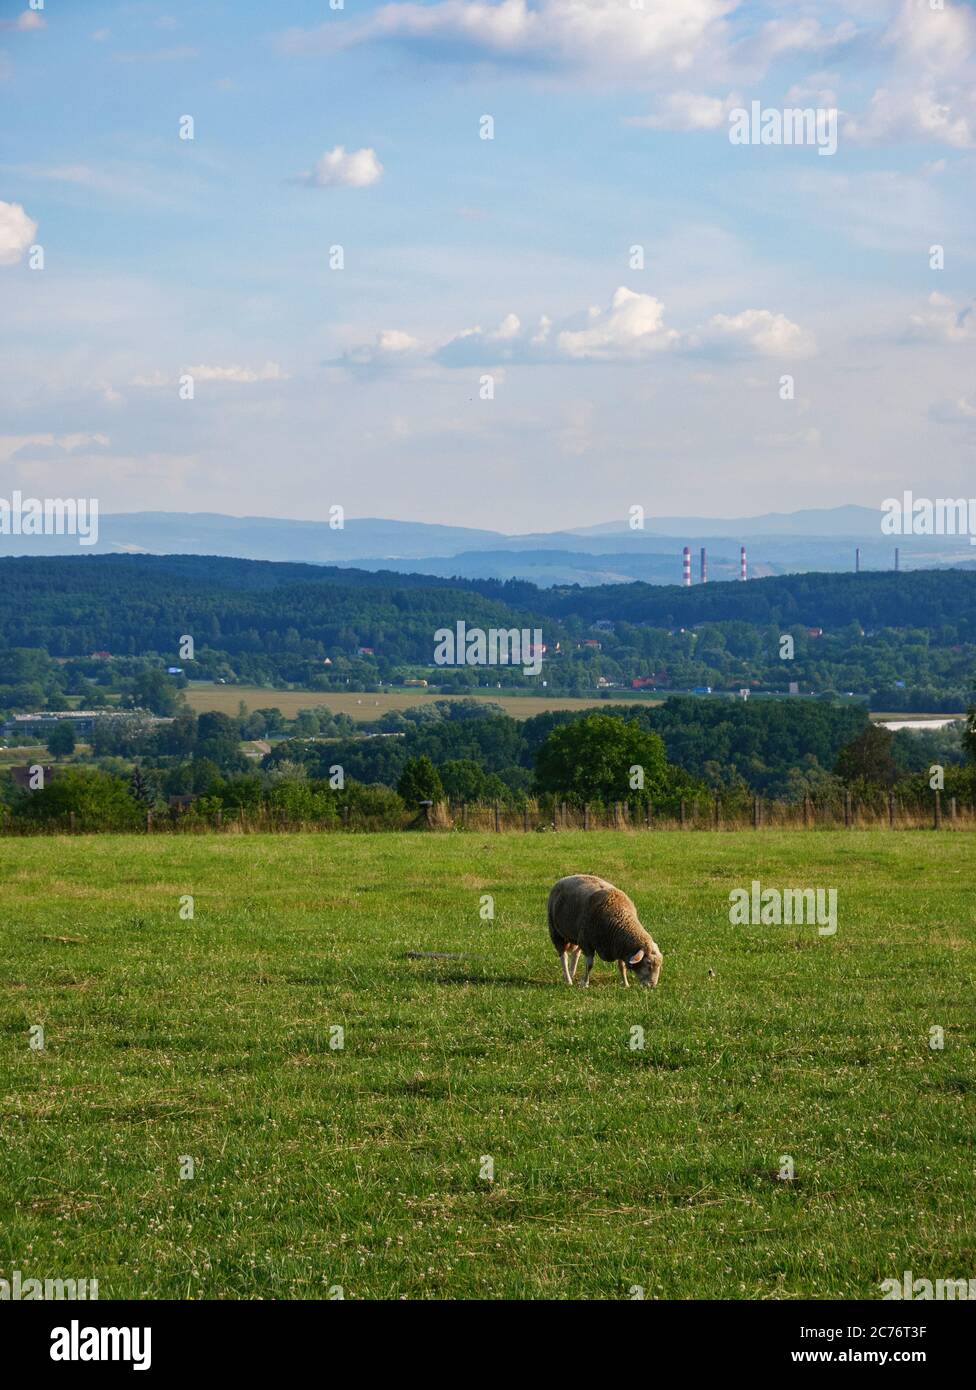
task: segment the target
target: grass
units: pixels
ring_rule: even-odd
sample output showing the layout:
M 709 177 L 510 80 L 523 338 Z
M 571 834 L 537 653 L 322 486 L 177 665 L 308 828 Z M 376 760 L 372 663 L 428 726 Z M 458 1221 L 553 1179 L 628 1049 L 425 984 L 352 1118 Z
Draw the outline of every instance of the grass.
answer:
M 324 1297 L 338 1284 L 349 1298 L 623 1298 L 638 1284 L 649 1298 L 875 1297 L 885 1277 L 969 1277 L 975 1270 L 972 1137 L 976 1068 L 973 1037 L 974 909 L 970 837 L 865 832 L 815 834 L 302 835 L 0 840 L 0 1276 L 98 1278 L 103 1297 Z M 666 957 L 658 990 L 625 989 L 600 961 L 590 990 L 565 988 L 544 925 L 545 894 L 558 875 L 594 868 L 630 891 Z M 765 885 L 839 888 L 839 932 L 822 938 L 813 927 L 729 926 L 728 892 L 757 878 Z M 179 920 L 182 894 L 194 895 L 194 920 Z M 29 1049 L 29 1028 L 44 1027 L 44 1051 Z M 181 1155 L 193 1156 L 196 1176 L 180 1180 Z M 944 1050 L 929 1049 L 931 1027 L 944 1028 Z M 494 921 L 479 917 L 484 894 L 494 897 Z M 330 1049 L 331 1027 L 345 1029 L 344 1049 Z M 783 1155 L 796 1165 L 792 1181 L 779 1177 Z M 494 1182 L 480 1177 L 486 1155 L 494 1160 Z M 408 951 L 451 953 L 449 958 L 408 958 Z
M 0 747 L 0 768 L 19 765 L 25 765 L 35 762 L 42 762 L 49 766 L 52 761 L 51 755 L 45 745 L 26 745 L 18 747 Z
M 419 707 L 442 699 L 453 700 L 473 698 L 499 704 L 511 718 L 523 719 L 552 710 L 584 710 L 604 705 L 602 698 L 548 697 L 529 695 L 510 695 L 502 692 L 476 691 L 463 695 L 442 695 L 436 691 L 417 688 L 405 690 L 384 690 L 376 693 L 356 692 L 278 690 L 259 687 L 206 685 L 194 682 L 185 691 L 187 703 L 197 713 L 213 710 L 236 716 L 240 702 L 244 701 L 249 710 L 276 707 L 288 718 L 293 718 L 301 711 L 325 705 L 333 714 L 344 713 L 362 721 L 376 720 L 388 711 Z M 637 692 L 621 690 L 617 702 L 659 704 L 660 700 L 651 700 Z

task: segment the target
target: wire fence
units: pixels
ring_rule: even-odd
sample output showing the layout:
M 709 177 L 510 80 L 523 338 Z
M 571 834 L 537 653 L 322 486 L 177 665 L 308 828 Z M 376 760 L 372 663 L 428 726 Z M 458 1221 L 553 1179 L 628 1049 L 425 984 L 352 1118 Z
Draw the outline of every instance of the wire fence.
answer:
M 976 803 L 936 791 L 928 798 L 905 799 L 888 792 L 861 798 L 850 794 L 820 799 L 808 796 L 799 801 L 737 795 L 684 798 L 656 807 L 631 803 L 575 803 L 550 799 L 529 800 L 521 804 L 457 802 L 421 803 L 416 808 L 372 814 L 357 807 L 341 806 L 328 818 L 298 819 L 284 811 L 269 807 L 198 811 L 146 811 L 138 820 L 108 821 L 78 813 L 42 820 L 6 818 L 0 822 L 0 836 L 106 833 L 179 834 L 366 833 L 415 830 L 431 833 L 555 833 L 575 831 L 661 832 L 867 829 L 961 831 L 976 829 Z

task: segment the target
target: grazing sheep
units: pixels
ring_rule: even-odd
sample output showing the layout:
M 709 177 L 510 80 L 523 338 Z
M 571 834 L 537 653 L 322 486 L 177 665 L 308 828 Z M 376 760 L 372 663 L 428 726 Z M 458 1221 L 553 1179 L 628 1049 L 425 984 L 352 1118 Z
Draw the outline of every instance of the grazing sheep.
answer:
M 565 980 L 572 986 L 580 953 L 585 957 L 586 967 L 583 985 L 588 986 L 595 953 L 606 961 L 617 961 L 624 986 L 629 987 L 628 970 L 632 970 L 645 987 L 657 986 L 663 958 L 656 944 L 641 924 L 634 904 L 628 896 L 607 881 L 593 875 L 581 874 L 561 878 L 551 890 L 548 901 L 548 919 L 550 936 L 557 953 L 562 957 Z

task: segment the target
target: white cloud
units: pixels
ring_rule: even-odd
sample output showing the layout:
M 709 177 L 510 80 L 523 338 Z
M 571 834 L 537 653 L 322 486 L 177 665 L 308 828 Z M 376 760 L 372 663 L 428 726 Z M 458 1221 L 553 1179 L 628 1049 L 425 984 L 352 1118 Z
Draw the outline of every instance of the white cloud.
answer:
M 393 329 L 384 329 L 377 333 L 374 344 L 354 347 L 344 356 L 343 361 L 356 365 L 399 365 L 424 354 L 423 346 L 419 340 L 407 333 Z
M 926 307 L 921 313 L 910 316 L 906 336 L 909 341 L 925 341 L 951 344 L 976 341 L 976 302 L 958 306 L 949 298 L 939 293 L 932 293 L 928 298 Z
M 18 263 L 33 241 L 38 226 L 37 222 L 30 218 L 21 205 L 0 201 L 0 265 L 13 265 Z
M 817 53 L 849 43 L 856 36 L 857 28 L 852 20 L 843 19 L 832 29 L 827 28 L 818 20 L 809 16 L 792 16 L 785 19 L 770 19 L 762 25 L 755 40 L 749 37 L 742 41 L 742 48 L 747 51 L 753 51 L 764 67 L 777 57 L 793 53 Z
M 268 361 L 259 369 L 234 365 L 223 366 L 203 364 L 189 367 L 184 370 L 197 381 L 209 381 L 233 384 L 250 384 L 258 382 L 288 380 L 287 376 L 276 362 Z M 150 389 L 177 388 L 177 379 L 157 370 L 151 373 L 138 375 L 130 381 L 132 386 Z
M 698 94 L 707 87 L 755 84 L 776 64 L 825 61 L 827 53 L 864 51 L 883 73 L 865 112 L 847 117 L 846 135 L 862 143 L 901 138 L 923 139 L 966 149 L 976 143 L 976 14 L 964 0 L 947 0 L 940 10 L 929 0 L 902 0 L 896 9 L 889 0 L 839 0 L 828 19 L 790 12 L 790 0 L 771 0 L 764 6 L 748 6 L 741 0 L 643 0 L 641 7 L 619 0 L 438 0 L 426 4 L 407 1 L 382 5 L 365 19 L 286 31 L 278 40 L 279 49 L 289 55 L 330 54 L 359 45 L 391 44 L 441 64 L 494 64 L 521 73 L 544 73 L 655 88 L 658 103 L 651 114 L 628 123 L 682 131 L 714 128 L 721 123 L 721 98 Z M 814 73 L 800 81 L 789 71 L 794 90 L 816 90 L 819 106 L 834 108 L 835 92 Z
M 876 90 L 864 115 L 847 121 L 845 135 L 864 144 L 900 138 L 934 141 L 956 148 L 971 148 L 976 142 L 976 18 L 968 5 L 947 3 L 943 9 L 933 9 L 927 0 L 905 0 L 885 35 L 883 45 L 892 55 L 891 73 Z
M 339 145 L 322 155 L 312 170 L 300 176 L 299 181 L 313 187 L 364 187 L 377 183 L 383 172 L 383 167 L 372 148 L 365 148 L 347 153 L 343 146 Z
M 352 348 L 341 361 L 356 365 L 391 365 L 429 359 L 450 367 L 510 364 L 628 363 L 643 360 L 661 352 L 675 351 L 687 354 L 792 357 L 810 354 L 815 348 L 812 340 L 802 329 L 783 315 L 763 309 L 749 309 L 733 317 L 717 314 L 702 328 L 686 334 L 666 324 L 664 306 L 655 296 L 618 286 L 607 308 L 593 307 L 556 325 L 544 314 L 532 325 L 524 324 L 515 313 L 507 313 L 495 327 L 467 327 L 439 345 L 424 346 L 419 340 L 398 330 L 384 330 L 373 344 Z
M 94 446 L 107 448 L 110 444 L 109 436 L 99 433 L 80 433 L 56 435 L 51 433 L 35 433 L 23 435 L 8 435 L 0 436 L 0 463 L 7 464 L 22 453 L 30 454 L 37 450 L 55 450 L 59 452 L 75 453 L 80 449 L 88 449 Z
M 648 116 L 627 118 L 623 121 L 626 126 L 669 130 L 694 131 L 718 128 L 726 123 L 729 112 L 742 104 L 742 97 L 732 92 L 725 99 L 684 91 L 678 91 L 663 98 L 657 110 Z
M 288 54 L 327 54 L 346 47 L 373 42 L 392 42 L 422 50 L 427 45 L 444 61 L 488 60 L 499 63 L 565 68 L 624 67 L 681 71 L 689 67 L 706 41 L 719 38 L 724 17 L 736 8 L 737 0 L 645 0 L 642 9 L 614 0 L 541 0 L 531 8 L 526 0 L 439 0 L 434 4 L 388 3 L 359 24 L 338 26 L 328 23 L 311 30 L 289 29 L 278 44 Z
M 449 365 L 458 365 L 491 362 L 529 361 L 546 355 L 550 326 L 549 320 L 543 316 L 534 332 L 524 330 L 517 315 L 509 312 L 495 328 L 485 329 L 478 326 L 462 330 L 438 350 L 438 359 Z
M 558 335 L 557 344 L 560 355 L 573 360 L 617 360 L 644 356 L 674 345 L 680 336 L 676 331 L 664 327 L 664 304 L 650 295 L 635 292 L 620 286 L 615 292 L 608 311 L 590 309 L 588 326 L 580 331 L 564 331 Z
M 719 314 L 712 317 L 697 337 L 706 348 L 773 357 L 796 357 L 810 355 L 814 350 L 814 343 L 808 334 L 782 314 L 763 309 L 750 309 L 733 316 Z
M 959 107 L 967 99 L 957 96 L 945 100 L 932 89 L 896 86 L 891 88 L 880 88 L 874 93 L 868 109 L 862 117 L 848 119 L 844 126 L 845 136 L 857 142 L 866 144 L 899 138 L 936 141 L 960 149 L 970 148 L 974 142 L 973 113 Z
M 41 30 L 47 27 L 44 19 L 37 11 L 26 9 L 20 13 L 16 19 L 0 21 L 0 29 L 22 32 Z
M 898 50 L 899 56 L 932 75 L 947 75 L 961 72 L 971 62 L 976 44 L 976 17 L 967 5 L 949 0 L 941 8 L 934 8 L 930 0 L 902 0 L 902 5 L 886 36 L 886 41 Z
M 248 384 L 260 381 L 275 381 L 287 379 L 277 363 L 268 361 L 259 369 L 248 368 L 235 365 L 227 366 L 201 365 L 186 369 L 198 381 L 213 381 L 237 384 Z

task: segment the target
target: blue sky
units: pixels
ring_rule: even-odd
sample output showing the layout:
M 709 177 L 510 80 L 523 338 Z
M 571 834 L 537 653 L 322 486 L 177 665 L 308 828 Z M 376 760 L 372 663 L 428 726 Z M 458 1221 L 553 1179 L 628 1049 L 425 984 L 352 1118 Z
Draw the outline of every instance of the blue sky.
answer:
M 0 344 L 0 494 L 97 495 L 103 510 L 165 509 L 322 518 L 339 502 L 350 516 L 378 515 L 525 531 L 609 521 L 639 502 L 649 514 L 737 514 L 880 500 L 910 487 L 920 497 L 970 492 L 976 426 L 973 201 L 976 130 L 976 16 L 971 5 L 912 0 L 736 5 L 733 0 L 431 0 L 427 4 L 188 2 L 128 4 L 0 0 L 0 306 L 5 327 Z M 800 106 L 837 114 L 837 153 L 820 155 L 815 145 L 732 145 L 728 113 L 756 101 L 772 112 Z M 180 400 L 179 380 L 193 376 L 193 400 Z M 194 140 L 178 138 L 184 115 L 193 116 Z M 944 246 L 944 269 L 930 267 L 931 246 Z M 329 269 L 332 246 L 343 247 L 344 269 Z M 495 138 L 478 138 L 486 114 Z

